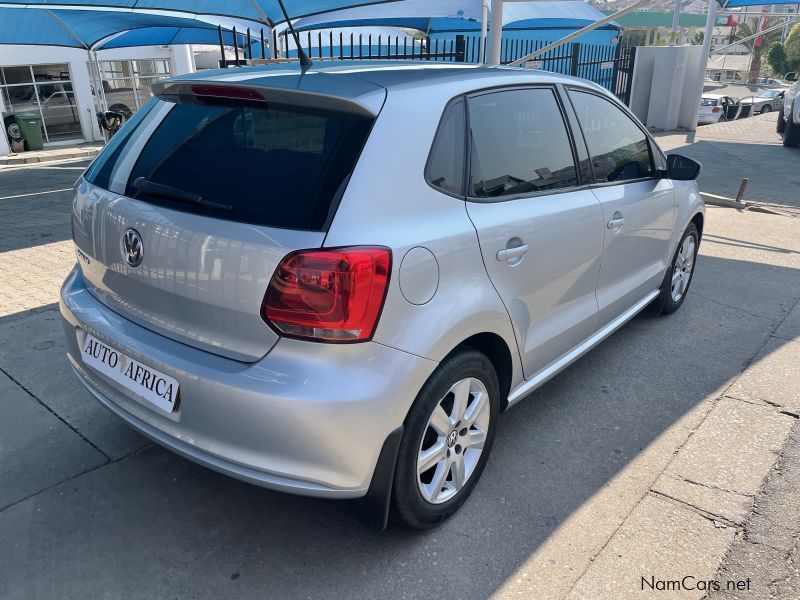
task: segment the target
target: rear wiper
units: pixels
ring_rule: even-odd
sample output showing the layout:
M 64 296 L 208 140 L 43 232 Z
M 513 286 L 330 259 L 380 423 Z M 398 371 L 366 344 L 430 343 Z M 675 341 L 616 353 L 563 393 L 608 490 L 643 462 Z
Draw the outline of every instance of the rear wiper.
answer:
M 174 200 L 196 204 L 212 208 L 229 211 L 233 210 L 233 206 L 206 200 L 199 195 L 166 185 L 156 183 L 149 180 L 145 177 L 140 177 L 133 181 L 134 188 L 138 191 L 143 193 Z

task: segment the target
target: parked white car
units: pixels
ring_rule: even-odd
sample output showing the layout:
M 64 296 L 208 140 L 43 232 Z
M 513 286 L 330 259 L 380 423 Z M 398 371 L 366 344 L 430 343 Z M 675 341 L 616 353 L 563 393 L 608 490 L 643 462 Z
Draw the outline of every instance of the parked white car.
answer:
M 704 94 L 701 98 L 701 106 L 697 124 L 711 124 L 727 120 L 732 117 L 735 117 L 735 108 L 739 103 L 737 99 L 719 94 Z

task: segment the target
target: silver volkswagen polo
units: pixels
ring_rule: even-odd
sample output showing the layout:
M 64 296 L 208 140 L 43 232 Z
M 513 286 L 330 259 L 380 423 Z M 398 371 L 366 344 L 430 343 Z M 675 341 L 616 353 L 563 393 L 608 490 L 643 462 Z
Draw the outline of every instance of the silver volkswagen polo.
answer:
M 254 484 L 296 494 L 347 499 L 365 523 L 380 530 L 390 516 L 408 527 L 429 528 L 455 512 L 474 490 L 491 450 L 499 415 L 643 310 L 667 315 L 686 299 L 703 227 L 704 209 L 695 181 L 700 165 L 682 156 L 665 156 L 641 124 L 610 93 L 587 81 L 529 70 L 441 64 L 319 63 L 305 72 L 290 64 L 185 75 L 156 85 L 156 96 L 126 124 L 76 184 L 72 220 L 78 263 L 62 287 L 61 306 L 72 369 L 94 398 L 150 439 L 196 462 Z

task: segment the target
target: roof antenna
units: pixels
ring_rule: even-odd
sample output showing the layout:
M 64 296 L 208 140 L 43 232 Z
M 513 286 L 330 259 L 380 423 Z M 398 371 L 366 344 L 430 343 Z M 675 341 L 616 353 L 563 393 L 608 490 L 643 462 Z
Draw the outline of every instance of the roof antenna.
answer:
M 298 51 L 298 56 L 300 60 L 300 64 L 303 72 L 314 64 L 306 54 L 300 42 L 299 36 L 294 28 L 285 8 L 282 0 L 277 0 L 286 21 L 289 29 L 295 41 Z

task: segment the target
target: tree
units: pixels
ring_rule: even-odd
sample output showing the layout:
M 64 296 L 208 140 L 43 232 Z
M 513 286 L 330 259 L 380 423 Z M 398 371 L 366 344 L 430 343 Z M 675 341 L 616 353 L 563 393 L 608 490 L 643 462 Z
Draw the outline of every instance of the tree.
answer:
M 760 36 L 761 40 L 760 44 L 756 45 L 756 41 L 760 38 L 755 38 L 744 41 L 745 39 L 755 35 L 758 29 L 759 17 L 751 20 L 746 20 L 740 23 L 737 27 L 737 31 L 734 41 L 741 41 L 741 43 L 750 53 L 752 58 L 748 78 L 748 83 L 755 83 L 761 72 L 762 58 L 765 48 L 769 48 L 772 43 L 780 40 L 781 34 L 780 28 Z M 762 30 L 775 26 L 783 22 L 782 19 L 772 17 L 766 19 Z
M 771 45 L 767 54 L 767 61 L 776 77 L 781 77 L 790 70 L 787 64 L 787 58 L 785 48 L 783 42 L 777 41 Z
M 794 25 L 786 39 L 784 46 L 786 57 L 786 71 L 800 70 L 800 23 Z

